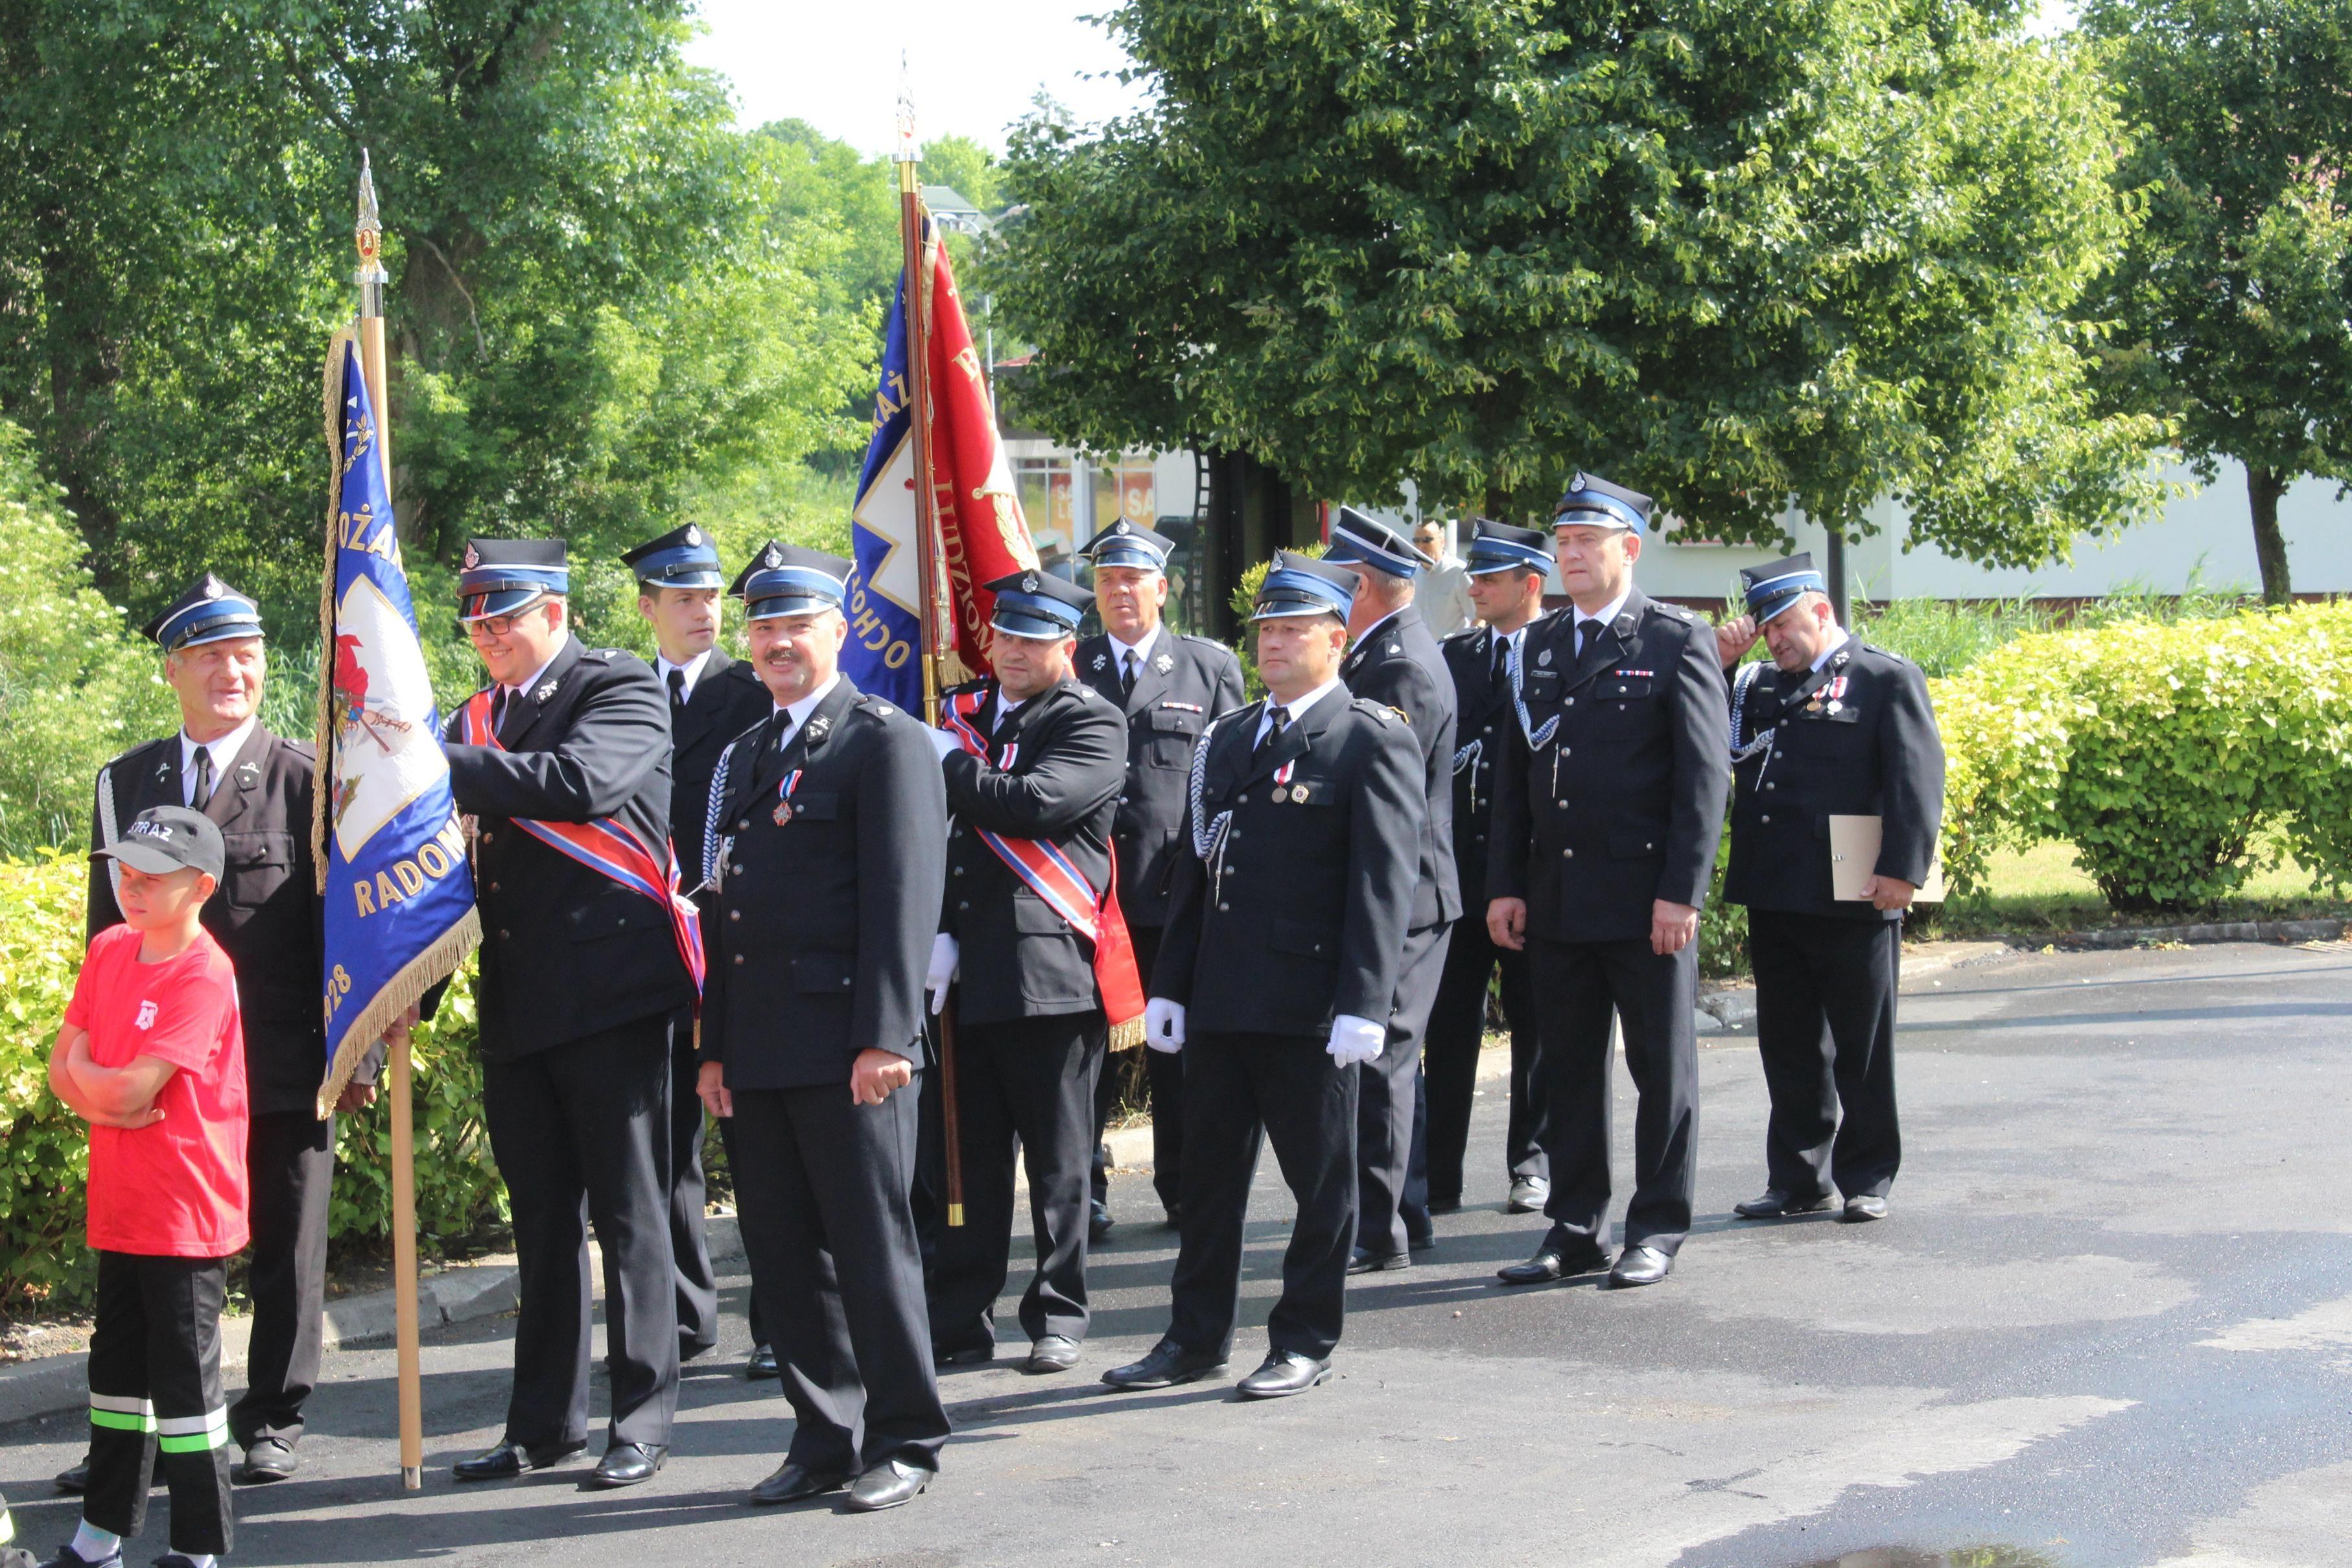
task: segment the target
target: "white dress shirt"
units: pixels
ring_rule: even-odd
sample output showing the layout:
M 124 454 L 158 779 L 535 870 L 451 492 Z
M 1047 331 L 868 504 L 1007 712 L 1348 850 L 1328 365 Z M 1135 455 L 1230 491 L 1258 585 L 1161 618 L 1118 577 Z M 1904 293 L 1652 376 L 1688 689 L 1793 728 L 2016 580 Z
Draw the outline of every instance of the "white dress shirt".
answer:
M 841 677 L 837 672 L 811 693 L 778 710 L 788 716 L 789 724 L 783 730 L 780 738 L 786 740 L 807 722 L 814 710 L 839 683 Z
M 667 695 L 670 673 L 674 670 L 682 673 L 681 700 L 690 700 L 702 671 L 709 660 L 711 650 L 707 649 L 684 664 L 677 664 L 657 653 L 656 664 L 657 674 L 663 684 Z
M 1572 650 L 1580 651 L 1580 645 L 1586 644 L 1587 639 L 1583 628 L 1589 623 L 1596 623 L 1604 627 L 1614 622 L 1631 595 L 1632 588 L 1629 584 L 1624 591 L 1596 613 L 1589 616 L 1580 607 L 1574 610 L 1576 641 L 1571 643 Z
M 1266 707 L 1253 740 L 1253 747 L 1263 743 L 1272 725 L 1272 710 L 1278 706 L 1286 709 L 1288 723 L 1295 725 L 1311 706 L 1330 693 L 1346 689 L 1342 682 L 1335 678 L 1286 704 L 1269 694 Z
M 257 725 L 257 715 L 247 719 L 228 733 L 208 743 L 197 743 L 182 731 L 181 772 L 184 805 L 193 805 L 196 776 L 196 752 L 201 749 L 210 752 L 213 791 L 217 793 L 231 764 Z
M 1123 642 L 1115 634 L 1106 633 L 1113 650 L 1112 660 L 1114 673 L 1124 679 L 1126 675 L 1126 662 L 1131 655 L 1136 664 L 1136 679 L 1148 665 L 1150 653 L 1162 630 L 1159 625 L 1154 625 L 1139 643 L 1130 645 Z

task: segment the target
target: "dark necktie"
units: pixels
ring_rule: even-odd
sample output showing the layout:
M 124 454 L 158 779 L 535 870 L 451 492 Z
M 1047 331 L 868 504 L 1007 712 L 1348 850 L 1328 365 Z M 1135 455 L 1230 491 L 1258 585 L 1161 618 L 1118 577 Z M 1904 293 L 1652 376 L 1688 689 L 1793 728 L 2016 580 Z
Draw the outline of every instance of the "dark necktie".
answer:
M 676 707 L 684 708 L 688 699 L 683 669 L 673 667 L 667 672 L 667 682 L 671 703 Z
M 199 811 L 205 810 L 213 794 L 213 757 L 208 747 L 199 746 L 195 750 L 194 787 L 190 801 L 191 808 Z
M 1131 696 L 1138 674 L 1138 660 L 1134 650 L 1129 649 L 1124 652 L 1120 678 L 1122 697 Z
M 1494 642 L 1491 680 L 1495 685 L 1507 685 L 1509 674 L 1509 664 L 1512 643 L 1508 636 L 1497 635 Z
M 1597 619 L 1580 619 L 1576 627 L 1576 657 L 1581 659 L 1591 643 L 1599 634 L 1601 623 Z
M 1261 757 L 1266 754 L 1276 745 L 1290 721 L 1290 715 L 1286 706 L 1275 705 L 1267 709 L 1268 726 L 1255 748 L 1255 755 Z

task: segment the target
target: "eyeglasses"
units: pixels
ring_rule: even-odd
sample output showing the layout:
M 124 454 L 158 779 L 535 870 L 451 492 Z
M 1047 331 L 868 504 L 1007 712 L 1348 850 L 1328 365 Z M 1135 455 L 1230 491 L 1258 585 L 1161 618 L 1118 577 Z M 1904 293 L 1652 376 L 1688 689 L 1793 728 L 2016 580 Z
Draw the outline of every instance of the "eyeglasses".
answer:
M 458 624 L 462 632 L 475 642 L 501 639 L 509 634 L 519 622 L 532 610 L 540 606 L 532 606 L 525 611 L 471 621 L 461 620 Z

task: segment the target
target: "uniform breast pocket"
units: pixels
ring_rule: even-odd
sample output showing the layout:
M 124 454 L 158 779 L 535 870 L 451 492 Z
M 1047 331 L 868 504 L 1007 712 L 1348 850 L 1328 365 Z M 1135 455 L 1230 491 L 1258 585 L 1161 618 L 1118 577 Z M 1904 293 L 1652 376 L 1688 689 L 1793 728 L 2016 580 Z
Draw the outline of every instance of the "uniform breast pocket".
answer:
M 224 894 L 230 906 L 251 910 L 266 904 L 286 885 L 292 873 L 294 852 L 292 835 L 279 832 L 232 832 L 224 834 L 225 858 L 228 871 Z
M 1142 717 L 1150 728 L 1142 759 L 1149 766 L 1174 768 L 1189 768 L 1201 726 L 1199 716 L 1177 710 L 1153 709 Z
M 839 792 L 828 790 L 803 790 L 795 792 L 791 799 L 793 821 L 804 820 L 814 822 L 827 822 L 838 821 L 842 814 L 843 800 Z
M 1023 892 L 1013 900 L 1013 929 L 1020 936 L 1057 936 L 1068 929 L 1058 915 L 1040 899 Z
M 1545 669 L 1527 672 L 1523 677 L 1522 691 L 1525 700 L 1531 703 L 1557 703 L 1561 696 L 1562 682 L 1560 671 Z
M 1604 674 L 1590 687 L 1590 699 L 1593 706 L 1592 723 L 1605 733 L 1634 733 L 1647 728 L 1656 721 L 1656 691 L 1654 678 Z
M 807 954 L 795 956 L 791 960 L 792 988 L 794 992 L 808 995 L 846 995 L 853 988 L 855 974 L 853 962 L 847 956 L 828 954 Z
M 573 942 L 591 942 L 644 931 L 669 931 L 668 912 L 646 896 L 618 888 L 614 893 L 599 896 L 586 906 L 568 914 Z

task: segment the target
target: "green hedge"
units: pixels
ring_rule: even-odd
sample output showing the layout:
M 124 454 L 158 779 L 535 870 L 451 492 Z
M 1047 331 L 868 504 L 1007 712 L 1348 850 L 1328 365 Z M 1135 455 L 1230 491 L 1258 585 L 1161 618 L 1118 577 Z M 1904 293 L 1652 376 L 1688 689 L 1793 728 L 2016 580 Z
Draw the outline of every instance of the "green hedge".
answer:
M 31 1304 L 57 1307 L 88 1303 L 94 1285 L 94 1267 L 85 1244 L 88 1128 L 47 1090 L 47 1062 L 82 956 L 87 860 L 50 852 L 29 861 L 0 863 L 0 1310 Z M 436 1023 L 418 1030 L 415 1044 L 418 1227 L 426 1242 L 466 1239 L 505 1218 L 505 1202 L 480 1119 L 480 1082 L 469 968 L 453 984 Z M 331 1225 L 335 1237 L 371 1239 L 389 1235 L 389 1106 L 381 1099 L 371 1110 L 341 1120 Z
M 1958 892 L 1981 885 L 1991 852 L 2053 838 L 2070 841 L 2107 901 L 2118 910 L 2195 907 L 2232 893 L 2259 864 L 2254 831 L 2275 824 L 2281 842 L 2325 883 L 2352 884 L 2352 604 L 2338 601 L 2177 623 L 2129 622 L 2020 637 L 1933 688 L 1948 760 L 1945 831 L 1945 866 Z

